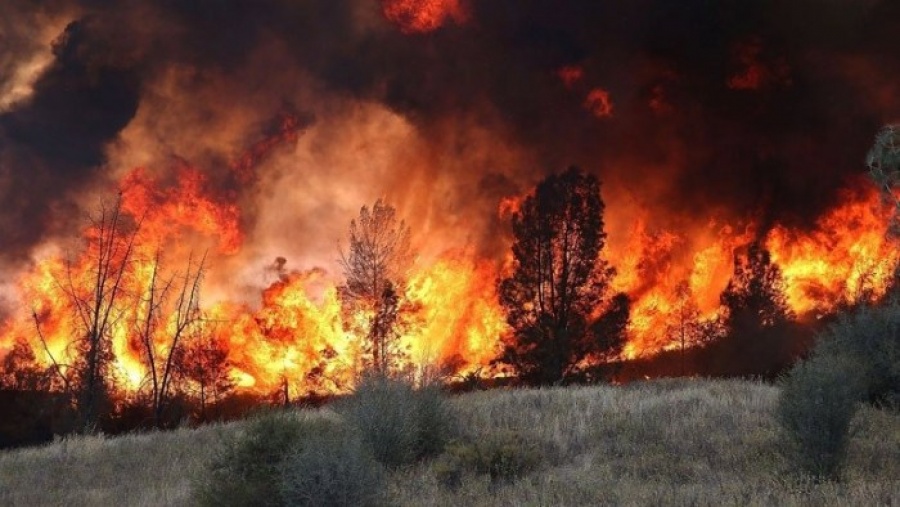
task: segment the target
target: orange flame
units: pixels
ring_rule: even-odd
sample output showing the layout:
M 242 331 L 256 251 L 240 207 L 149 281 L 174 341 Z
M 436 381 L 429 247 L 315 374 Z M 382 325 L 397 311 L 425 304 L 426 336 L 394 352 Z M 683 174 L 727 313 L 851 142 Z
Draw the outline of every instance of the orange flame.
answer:
M 307 271 L 283 272 L 262 292 L 259 306 L 225 301 L 201 309 L 211 337 L 227 352 L 232 375 L 240 391 L 268 395 L 288 382 L 294 392 L 339 392 L 353 386 L 364 345 L 349 329 L 366 325 L 365 311 L 350 315 L 342 308 L 334 276 L 319 268 Z M 112 372 L 121 388 L 132 393 L 145 386 L 148 370 L 136 341 L 134 323 L 144 309 L 137 297 L 144 294 L 152 276 L 157 249 L 162 248 L 169 273 L 184 269 L 184 261 L 200 249 L 211 252 L 210 268 L 241 250 L 243 243 L 239 210 L 233 202 L 214 198 L 215 191 L 197 170 L 180 166 L 173 180 L 160 181 L 141 168 L 131 172 L 120 182 L 124 213 L 141 222 L 132 267 L 123 281 L 125 298 L 111 332 L 113 357 Z M 738 229 L 712 222 L 681 231 L 653 230 L 645 219 L 621 228 L 614 213 L 606 218 L 613 231 L 631 230 L 626 243 L 611 243 L 604 255 L 617 270 L 611 289 L 628 293 L 633 301 L 626 357 L 637 357 L 674 346 L 664 331 L 678 310 L 679 287 L 686 285 L 702 320 L 716 317 L 720 311 L 719 296 L 732 273 L 734 252 L 759 236 L 753 225 Z M 785 276 L 788 303 L 798 315 L 830 311 L 841 302 L 883 296 L 893 275 L 892 268 L 900 258 L 884 234 L 891 214 L 872 187 L 843 194 L 839 205 L 821 217 L 812 230 L 801 231 L 778 224 L 762 239 Z M 406 367 L 437 366 L 462 374 L 485 370 L 500 351 L 503 338 L 509 331 L 496 294 L 496 280 L 509 266 L 482 259 L 469 250 L 448 251 L 429 264 L 420 260 L 411 273 L 403 297 L 419 309 L 401 340 Z M 80 329 L 66 283 L 89 291 L 93 252 L 85 251 L 69 261 L 52 250 L 19 280 L 20 296 L 28 309 L 4 323 L 0 337 L 0 350 L 8 351 L 16 340 L 29 339 L 37 357 L 49 366 L 49 353 L 62 365 L 72 364 L 76 353 L 70 345 Z M 163 352 L 171 327 L 171 319 L 160 319 L 156 347 Z M 498 204 L 499 212 L 506 217 L 517 211 L 522 200 L 511 197 Z M 32 310 L 47 348 L 38 341 Z M 88 226 L 86 238 L 97 234 Z

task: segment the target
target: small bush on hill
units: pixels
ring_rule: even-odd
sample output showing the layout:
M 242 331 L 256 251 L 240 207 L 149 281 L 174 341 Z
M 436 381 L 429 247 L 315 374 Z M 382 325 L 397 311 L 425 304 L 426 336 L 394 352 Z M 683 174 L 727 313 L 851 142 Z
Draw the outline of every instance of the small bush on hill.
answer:
M 274 412 L 256 416 L 248 422 L 245 431 L 238 438 L 225 444 L 212 460 L 206 476 L 197 486 L 195 492 L 197 503 L 207 506 L 280 506 L 280 487 L 281 463 L 288 451 L 310 433 L 322 431 L 326 421 L 303 421 L 287 412 Z
M 519 432 L 506 430 L 492 432 L 471 441 L 457 441 L 447 446 L 446 451 L 434 465 L 434 471 L 440 483 L 452 489 L 460 485 L 465 473 L 488 474 L 492 484 L 512 481 L 521 477 L 538 467 L 541 462 L 541 454 L 538 445 Z
M 797 364 L 785 380 L 777 408 L 777 417 L 786 439 L 788 453 L 803 472 L 817 478 L 834 479 L 838 476 L 850 437 L 850 425 L 857 408 L 862 387 L 852 379 L 851 362 L 823 355 Z
M 338 404 L 337 409 L 349 424 L 357 428 L 364 442 L 370 446 L 377 460 L 387 466 L 396 467 L 412 463 L 421 458 L 438 454 L 455 435 L 457 430 L 456 417 L 444 396 L 435 386 L 417 390 L 408 382 L 380 376 L 368 376 L 363 379 L 353 394 Z
M 900 305 L 894 302 L 883 307 L 875 308 L 863 308 L 854 313 L 843 315 L 819 336 L 816 346 L 808 360 L 798 363 L 784 380 L 782 393 L 778 403 L 777 416 L 790 450 L 799 468 L 814 477 L 833 479 L 838 477 L 850 435 L 850 424 L 859 402 L 867 401 L 877 406 L 897 408 L 900 397 Z
M 297 506 L 347 507 L 354 506 L 374 506 L 382 503 L 386 477 L 382 466 L 376 462 L 371 452 L 357 435 L 338 425 L 332 425 L 329 429 L 298 443 L 287 453 L 282 464 L 280 491 L 284 505 Z
M 855 313 L 843 316 L 824 332 L 816 348 L 816 354 L 822 356 L 849 358 L 857 362 L 859 369 L 853 372 L 865 386 L 864 399 L 878 406 L 892 406 L 897 409 L 900 401 L 900 303 L 893 302 L 883 307 L 873 308 L 863 308 Z

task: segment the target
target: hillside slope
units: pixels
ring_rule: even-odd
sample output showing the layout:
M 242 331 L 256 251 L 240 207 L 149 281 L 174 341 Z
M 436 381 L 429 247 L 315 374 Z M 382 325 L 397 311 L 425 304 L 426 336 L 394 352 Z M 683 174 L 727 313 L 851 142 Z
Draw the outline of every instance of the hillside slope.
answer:
M 465 475 L 459 488 L 448 488 L 438 481 L 436 460 L 393 473 L 390 478 L 390 503 L 402 505 L 565 505 L 602 504 L 655 505 L 770 505 L 774 504 L 871 505 L 900 505 L 900 416 L 868 408 L 859 413 L 843 483 L 809 484 L 795 478 L 780 451 L 772 413 L 779 390 L 774 386 L 749 381 L 671 380 L 631 384 L 623 387 L 603 386 L 525 390 L 500 390 L 463 395 L 453 400 L 468 431 L 479 440 L 498 433 L 516 433 L 538 450 L 536 468 L 515 482 L 492 484 L 487 476 Z M 222 441 L 241 432 L 241 422 L 161 433 L 136 434 L 118 438 L 82 437 L 59 441 L 45 447 L 0 452 L 0 505 L 130 505 L 135 506 L 190 505 L 191 485 Z M 310 411 L 300 417 L 320 417 L 322 413 Z

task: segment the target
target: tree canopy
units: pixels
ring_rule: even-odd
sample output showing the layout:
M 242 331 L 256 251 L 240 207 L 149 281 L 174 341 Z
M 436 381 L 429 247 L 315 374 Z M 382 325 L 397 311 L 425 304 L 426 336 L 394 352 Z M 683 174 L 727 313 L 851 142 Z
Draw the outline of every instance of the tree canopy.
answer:
M 512 219 L 514 264 L 512 275 L 499 281 L 499 297 L 513 332 L 502 353 L 500 362 L 513 366 L 522 380 L 532 384 L 551 384 L 565 381 L 576 373 L 580 362 L 589 357 L 622 348 L 629 303 L 627 296 L 622 295 L 608 302 L 609 314 L 596 318 L 594 313 L 603 308 L 613 270 L 600 255 L 606 240 L 603 221 L 604 205 L 600 193 L 600 183 L 595 177 L 574 166 L 562 173 L 550 175 L 538 184 L 533 194 L 526 197 Z
M 396 348 L 397 331 L 402 323 L 403 314 L 409 311 L 401 296 L 405 291 L 406 277 L 412 258 L 409 227 L 401 220 L 397 220 L 396 209 L 379 199 L 370 210 L 366 205 L 361 208 L 358 218 L 351 221 L 349 232 L 349 250 L 341 252 L 340 263 L 344 270 L 345 283 L 341 288 L 342 299 L 347 307 L 354 310 L 365 310 L 369 315 L 364 346 L 371 356 L 371 365 L 377 373 L 386 373 L 393 359 L 399 352 Z

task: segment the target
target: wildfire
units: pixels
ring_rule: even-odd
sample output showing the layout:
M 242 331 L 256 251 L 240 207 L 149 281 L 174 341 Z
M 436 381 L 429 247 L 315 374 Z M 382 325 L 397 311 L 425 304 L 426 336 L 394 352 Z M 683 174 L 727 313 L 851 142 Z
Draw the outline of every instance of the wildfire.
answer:
M 261 291 L 259 304 L 225 301 L 195 309 L 202 315 L 190 335 L 203 333 L 212 345 L 227 353 L 227 371 L 240 391 L 269 394 L 287 384 L 293 393 L 341 391 L 352 387 L 363 352 L 361 341 L 348 330 L 365 325 L 366 313 L 348 314 L 342 306 L 337 287 L 339 278 L 323 270 L 285 271 L 283 258 L 277 264 L 276 279 Z M 122 281 L 123 302 L 111 327 L 113 364 L 110 373 L 124 390 L 135 393 L 147 384 L 148 368 L 142 348 L 135 338 L 136 326 L 146 311 L 145 295 L 162 257 L 165 271 L 175 280 L 196 268 L 200 250 L 210 252 L 209 269 L 215 270 L 215 261 L 233 256 L 243 248 L 240 209 L 231 201 L 218 199 L 201 173 L 187 166 L 176 169 L 174 180 L 160 181 L 143 168 L 130 172 L 121 181 L 122 212 L 137 231 L 132 262 Z M 610 289 L 627 293 L 633 300 L 626 357 L 636 357 L 674 346 L 665 330 L 683 302 L 682 286 L 704 320 L 718 316 L 720 294 L 730 278 L 734 253 L 758 234 L 753 225 L 738 229 L 712 222 L 687 231 L 654 230 L 642 219 L 633 224 L 627 242 L 610 245 L 604 255 L 618 271 Z M 779 224 L 768 232 L 763 241 L 784 274 L 789 305 L 799 315 L 831 310 L 838 303 L 883 295 L 898 255 L 884 237 L 889 211 L 880 206 L 876 190 L 846 191 L 839 205 L 821 217 L 813 230 L 799 231 Z M 496 281 L 507 265 L 479 257 L 470 250 L 449 250 L 431 262 L 418 261 L 410 275 L 404 296 L 417 309 L 401 338 L 404 368 L 434 367 L 457 373 L 483 371 L 499 353 L 503 336 L 509 331 L 496 294 Z M 15 340 L 29 340 L 37 358 L 47 367 L 54 361 L 66 369 L 76 360 L 72 338 L 82 332 L 72 295 L 91 289 L 97 252 L 88 248 L 71 258 L 57 252 L 44 255 L 19 282 L 21 297 L 28 310 L 5 323 L 0 349 L 8 351 Z M 165 316 L 155 321 L 154 345 L 161 354 L 172 334 L 173 319 Z M 510 198 L 498 203 L 499 212 L 507 217 L 518 209 L 520 199 Z M 99 233 L 94 223 L 85 229 L 85 238 L 96 238 Z

